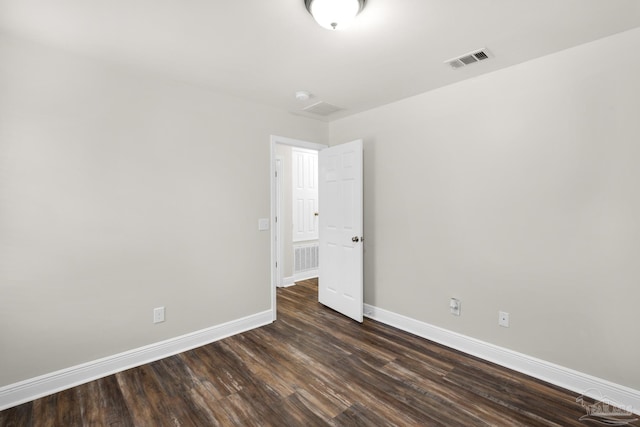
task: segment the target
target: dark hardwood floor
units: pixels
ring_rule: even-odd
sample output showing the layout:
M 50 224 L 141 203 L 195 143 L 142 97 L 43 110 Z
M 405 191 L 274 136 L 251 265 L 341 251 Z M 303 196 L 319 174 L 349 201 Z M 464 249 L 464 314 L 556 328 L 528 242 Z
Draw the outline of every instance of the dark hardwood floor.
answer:
M 597 425 L 577 421 L 585 413 L 573 393 L 463 354 L 370 320 L 361 325 L 321 306 L 317 301 L 317 282 L 312 280 L 278 291 L 278 321 L 273 324 L 222 340 L 209 345 L 95 381 L 0 412 L 0 426 L 345 426 L 519 426 L 546 426 Z

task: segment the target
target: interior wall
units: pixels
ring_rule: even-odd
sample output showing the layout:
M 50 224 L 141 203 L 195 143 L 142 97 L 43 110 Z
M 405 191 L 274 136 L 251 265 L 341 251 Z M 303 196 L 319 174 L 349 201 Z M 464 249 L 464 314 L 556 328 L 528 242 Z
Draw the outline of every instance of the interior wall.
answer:
M 637 337 L 640 314 L 636 304 L 640 299 L 640 191 L 640 143 L 640 57 L 634 53 L 640 39 L 640 28 L 339 120 L 330 123 L 330 138 L 332 145 L 364 137 L 365 181 L 365 300 L 368 304 L 640 390 L 640 342 Z M 452 296 L 462 301 L 462 314 L 459 318 L 449 314 L 448 302 Z M 510 312 L 510 328 L 498 327 L 498 310 Z
M 276 144 L 276 155 L 280 155 L 283 159 L 282 166 L 282 190 L 281 194 L 282 198 L 281 213 L 281 224 L 283 237 L 281 242 L 282 252 L 283 278 L 287 278 L 293 276 L 293 259 L 294 255 L 293 251 L 292 222 L 292 153 L 291 146 L 283 144 Z
M 0 298 L 0 387 L 33 377 L 234 320 L 270 309 L 270 232 L 258 232 L 258 218 L 270 218 L 269 156 L 271 134 L 324 143 L 329 135 L 326 123 L 295 116 L 281 111 L 146 73 L 124 69 L 3 36 L 0 40 Z M 152 308 L 166 306 L 166 322 L 153 325 Z

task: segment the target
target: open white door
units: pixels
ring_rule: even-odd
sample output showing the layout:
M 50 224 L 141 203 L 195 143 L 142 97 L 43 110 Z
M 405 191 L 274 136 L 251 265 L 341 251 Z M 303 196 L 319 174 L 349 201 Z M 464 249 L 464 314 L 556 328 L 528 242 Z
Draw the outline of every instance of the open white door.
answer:
M 363 322 L 363 153 L 363 143 L 361 139 L 319 151 L 319 302 L 359 322 Z

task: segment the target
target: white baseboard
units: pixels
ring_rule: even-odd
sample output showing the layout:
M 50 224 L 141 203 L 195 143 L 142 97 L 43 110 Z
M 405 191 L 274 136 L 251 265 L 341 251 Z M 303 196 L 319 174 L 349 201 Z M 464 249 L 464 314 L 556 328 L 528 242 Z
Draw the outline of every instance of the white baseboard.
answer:
M 5 409 L 85 383 L 128 369 L 171 356 L 243 332 L 272 323 L 273 317 L 272 309 L 263 312 L 167 340 L 51 373 L 16 383 L 0 388 L 0 411 Z
M 292 276 L 287 277 L 283 278 L 281 287 L 287 287 L 295 285 L 296 282 L 309 279 L 318 277 L 319 273 L 317 269 L 311 270 L 299 273 L 297 273 Z
M 365 316 L 383 323 L 432 341 L 514 370 L 555 385 L 598 400 L 605 398 L 636 414 L 640 414 L 640 391 L 564 367 L 476 339 L 370 305 L 365 304 L 364 309 Z
M 280 287 L 289 287 L 295 285 L 295 280 L 293 276 L 288 276 L 290 277 L 285 277 L 282 279 L 282 283 Z

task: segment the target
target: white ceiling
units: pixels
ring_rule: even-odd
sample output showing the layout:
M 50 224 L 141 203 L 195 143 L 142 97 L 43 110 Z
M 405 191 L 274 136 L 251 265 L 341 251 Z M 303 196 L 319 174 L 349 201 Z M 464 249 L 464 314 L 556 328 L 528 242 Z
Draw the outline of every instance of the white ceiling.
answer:
M 623 31 L 640 26 L 640 0 L 370 0 L 353 26 L 342 32 L 325 30 L 317 25 L 307 12 L 302 0 L 0 0 L 0 32 L 29 39 L 106 60 L 146 69 L 175 78 L 211 87 L 218 91 L 299 113 L 304 106 L 320 100 L 345 108 L 330 119 L 358 112 Z M 486 46 L 495 58 L 453 71 L 443 61 Z M 315 96 L 310 101 L 298 102 L 293 95 L 298 90 L 307 90 Z

